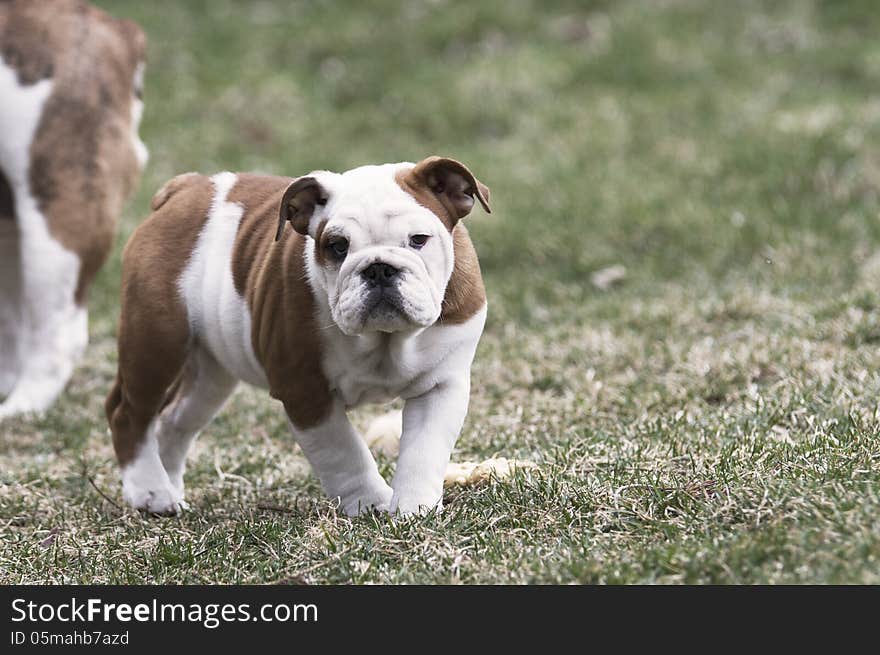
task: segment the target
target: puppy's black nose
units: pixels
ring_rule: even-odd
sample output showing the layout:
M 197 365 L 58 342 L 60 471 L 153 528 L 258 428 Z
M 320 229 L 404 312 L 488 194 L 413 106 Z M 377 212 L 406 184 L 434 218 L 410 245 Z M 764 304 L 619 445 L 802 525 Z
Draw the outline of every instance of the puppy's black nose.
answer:
M 364 269 L 361 274 L 370 286 L 391 286 L 394 282 L 394 278 L 398 275 L 399 270 L 385 263 L 378 262 L 372 264 Z

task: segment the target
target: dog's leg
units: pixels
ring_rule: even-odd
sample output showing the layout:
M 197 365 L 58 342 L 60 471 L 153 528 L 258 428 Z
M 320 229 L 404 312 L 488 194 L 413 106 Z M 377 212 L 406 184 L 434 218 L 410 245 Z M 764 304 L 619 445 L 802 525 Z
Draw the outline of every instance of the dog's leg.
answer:
M 440 385 L 423 395 L 406 401 L 403 412 L 403 429 L 397 466 L 392 483 L 394 492 L 390 505 L 390 511 L 405 514 L 424 512 L 441 505 L 444 476 L 452 451 L 466 416 L 469 398 L 469 372 L 458 381 Z
M 185 507 L 183 477 L 187 452 L 199 432 L 214 416 L 236 386 L 237 380 L 231 376 L 203 349 L 195 347 L 191 351 L 164 408 L 150 421 L 136 455 L 122 472 L 124 498 L 133 507 L 157 514 L 175 514 Z
M 19 336 L 21 325 L 20 305 L 21 285 L 19 239 L 17 228 L 12 216 L 0 215 L 0 397 L 7 396 L 13 389 L 20 373 Z
M 235 388 L 238 380 L 226 372 L 208 352 L 198 347 L 193 351 L 184 368 L 175 395 L 156 418 L 151 429 L 158 441 L 159 456 L 171 483 L 182 499 L 184 494 L 183 478 L 187 452 L 203 427 L 208 424 Z
M 180 377 L 193 349 L 185 309 L 172 298 L 153 297 L 147 285 L 130 283 L 123 286 L 123 308 L 118 337 L 119 365 L 116 382 L 104 406 L 112 432 L 114 449 L 120 465 L 124 499 L 134 508 L 158 514 L 175 514 L 181 509 L 182 495 L 172 482 L 161 460 L 159 438 L 160 422 L 155 419 L 169 398 L 174 399 L 172 386 Z
M 387 510 L 391 499 L 392 490 L 380 474 L 375 461 L 368 448 L 349 421 L 341 402 L 336 400 L 327 419 L 318 426 L 302 430 L 297 428 L 290 422 L 292 432 L 328 496 L 333 499 L 338 499 L 344 512 L 351 516 L 372 509 Z
M 80 270 L 80 257 L 63 246 L 52 235 L 39 198 L 35 197 L 30 180 L 31 165 L 30 154 L 45 105 L 52 91 L 52 81 L 47 79 L 31 85 L 20 85 L 13 69 L 0 61 L 0 89 L 3 101 L 0 105 L 0 132 L 3 136 L 0 156 L 7 192 L 5 205 L 14 206 L 15 222 L 18 233 L 20 266 L 20 320 L 18 332 L 19 374 L 15 385 L 0 408 L 0 418 L 22 412 L 46 410 L 63 389 L 72 373 L 74 364 L 87 343 L 86 311 L 75 303 L 74 296 Z
M 0 418 L 24 412 L 41 412 L 48 409 L 65 387 L 88 342 L 87 310 L 75 302 L 74 296 L 79 270 L 79 258 L 64 248 L 47 233 L 41 219 L 27 215 L 39 211 L 29 202 L 22 201 L 17 204 L 21 218 L 20 227 L 21 282 L 19 343 L 20 371 L 16 384 L 0 408 Z

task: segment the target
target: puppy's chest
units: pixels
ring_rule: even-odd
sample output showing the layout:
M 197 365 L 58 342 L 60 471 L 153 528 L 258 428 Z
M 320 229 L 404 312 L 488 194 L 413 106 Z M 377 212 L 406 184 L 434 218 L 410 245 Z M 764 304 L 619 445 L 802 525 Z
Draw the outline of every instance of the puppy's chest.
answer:
M 417 340 L 405 340 L 396 335 L 381 334 L 356 337 L 339 336 L 325 340 L 324 370 L 332 391 L 339 394 L 348 408 L 367 403 L 385 402 L 401 397 L 405 398 L 419 395 L 428 390 L 433 383 L 431 373 L 434 366 L 434 358 L 422 348 Z

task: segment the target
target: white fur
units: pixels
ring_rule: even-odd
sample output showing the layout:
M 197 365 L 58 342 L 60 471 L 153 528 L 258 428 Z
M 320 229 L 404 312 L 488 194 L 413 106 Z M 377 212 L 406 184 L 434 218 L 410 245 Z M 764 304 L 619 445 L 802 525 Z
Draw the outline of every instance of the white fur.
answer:
M 183 490 L 175 487 L 161 461 L 157 433 L 158 417 L 151 424 L 135 459 L 122 470 L 123 498 L 132 507 L 159 514 L 176 514 L 185 507 L 184 502 Z
M 485 307 L 462 325 L 436 325 L 445 291 L 454 266 L 452 239 L 441 220 L 398 186 L 393 175 L 408 163 L 361 167 L 342 174 L 312 173 L 329 193 L 328 203 L 316 211 L 309 228 L 314 233 L 317 221 L 326 220 L 324 232 L 336 231 L 350 241 L 349 253 L 340 267 L 318 265 L 310 248 L 306 254 L 308 277 L 315 294 L 325 354 L 324 369 L 331 386 L 348 409 L 367 402 L 382 402 L 397 398 L 405 399 L 403 430 L 390 510 L 410 514 L 440 505 L 444 472 L 468 408 L 470 366 L 486 319 Z M 363 302 L 366 287 L 359 272 L 377 260 L 402 270 L 399 289 L 407 301 L 406 319 L 393 332 L 375 328 L 364 315 Z M 428 234 L 431 238 L 421 251 L 408 247 L 409 235 Z
M 341 508 L 351 516 L 370 509 L 388 510 L 392 495 L 392 489 L 379 473 L 375 461 L 366 445 L 350 423 L 341 402 L 336 401 L 327 420 L 318 426 L 307 430 L 299 430 L 287 421 L 297 441 L 328 496 L 339 501 Z
M 132 98 L 131 115 L 131 127 L 130 136 L 137 160 L 141 169 L 145 167 L 149 159 L 149 152 L 147 147 L 141 139 L 139 133 L 139 129 L 143 114 L 144 102 L 134 94 Z M 133 83 L 134 89 L 143 89 L 143 83 L 145 67 L 145 63 L 139 63 L 136 68 Z
M 80 268 L 80 259 L 54 239 L 31 191 L 28 176 L 30 164 L 30 148 L 46 102 L 52 92 L 52 81 L 47 79 L 28 86 L 19 85 L 16 72 L 0 58 L 0 150 L 0 166 L 9 181 L 15 200 L 17 235 L 11 236 L 7 231 L 4 248 L 7 252 L 14 247 L 9 240 L 18 239 L 19 294 L 5 287 L 6 294 L 0 301 L 3 313 L 3 351 L 15 354 L 7 361 L 1 361 L 3 384 L 10 393 L 0 408 L 0 418 L 28 411 L 42 411 L 48 408 L 64 388 L 88 340 L 86 310 L 74 304 L 74 292 Z
M 231 255 L 237 230 L 244 210 L 241 204 L 226 202 L 227 195 L 235 184 L 237 177 L 234 173 L 226 172 L 212 176 L 215 192 L 207 220 L 190 259 L 179 281 L 179 290 L 188 310 L 191 330 L 228 372 L 249 383 L 263 387 L 267 384 L 265 374 L 254 353 L 251 342 L 251 317 L 245 301 L 235 288 L 231 264 Z
M 463 324 L 446 326 L 438 325 L 412 332 L 372 333 L 352 336 L 344 334 L 334 323 L 325 323 L 321 333 L 325 346 L 324 370 L 331 386 L 348 409 L 366 403 L 385 402 L 398 398 L 405 399 L 403 432 L 397 469 L 392 486 L 395 492 L 389 510 L 407 514 L 433 508 L 441 502 L 444 472 L 467 411 L 470 379 L 470 366 L 485 323 L 486 307 Z M 330 321 L 330 310 L 318 293 L 319 320 Z
M 144 104 L 139 98 L 133 98 L 131 112 L 131 129 L 130 136 L 137 161 L 141 169 L 144 169 L 149 159 L 149 150 L 139 135 L 139 128 L 142 118 L 144 108 Z
M 467 411 L 470 367 L 487 316 L 485 307 L 461 325 L 437 325 L 441 302 L 454 265 L 451 237 L 439 219 L 396 185 L 392 176 L 403 164 L 364 167 L 344 174 L 314 173 L 330 193 L 330 200 L 310 222 L 313 235 L 318 220 L 329 219 L 325 229 L 344 230 L 351 243 L 350 261 L 335 271 L 315 264 L 313 238 L 306 245 L 307 277 L 316 301 L 316 314 L 324 354 L 323 369 L 335 397 L 330 416 L 318 426 L 304 430 L 289 426 L 330 498 L 338 499 L 343 510 L 351 515 L 370 508 L 408 513 L 424 511 L 440 504 L 445 468 Z M 195 339 L 216 364 L 215 374 L 224 380 L 241 379 L 266 388 L 266 377 L 251 348 L 251 313 L 232 282 L 231 256 L 243 207 L 225 200 L 237 177 L 230 172 L 213 176 L 215 192 L 209 216 L 179 283 Z M 172 459 L 160 445 L 174 432 L 164 425 L 167 408 L 150 428 L 146 443 L 135 462 L 122 473 L 126 499 L 136 507 L 164 513 L 176 511 L 182 501 L 182 465 L 186 447 L 177 448 Z M 359 312 L 339 305 L 357 305 L 359 284 L 354 281 L 367 264 L 376 261 L 392 262 L 406 271 L 400 289 L 412 308 L 398 330 L 389 332 L 375 330 L 368 319 L 348 320 Z M 345 411 L 363 403 L 385 401 L 404 398 L 404 425 L 397 470 L 391 487 L 381 478 L 369 449 L 350 424 Z M 198 422 L 214 412 L 223 393 L 206 394 L 211 402 L 199 401 Z M 406 249 L 412 233 L 433 235 L 423 253 Z M 188 444 L 197 430 L 191 425 L 171 441 Z
M 346 334 L 356 335 L 371 331 L 393 332 L 408 327 L 426 327 L 435 323 L 440 314 L 444 290 L 453 270 L 453 250 L 452 237 L 437 216 L 417 202 L 396 183 L 393 174 L 410 163 L 360 167 L 341 174 L 320 171 L 311 173 L 329 193 L 328 203 L 316 211 L 309 225 L 313 236 L 319 222 L 326 219 L 324 234 L 336 233 L 349 241 L 349 251 L 341 267 L 317 267 L 312 256 L 307 258 L 310 281 L 326 297 L 334 323 Z M 365 304 L 366 284 L 360 273 L 374 262 L 383 262 L 400 269 L 400 288 L 404 301 L 404 316 L 396 320 L 368 315 Z M 429 241 L 421 250 L 409 247 L 409 237 L 415 234 L 429 235 Z

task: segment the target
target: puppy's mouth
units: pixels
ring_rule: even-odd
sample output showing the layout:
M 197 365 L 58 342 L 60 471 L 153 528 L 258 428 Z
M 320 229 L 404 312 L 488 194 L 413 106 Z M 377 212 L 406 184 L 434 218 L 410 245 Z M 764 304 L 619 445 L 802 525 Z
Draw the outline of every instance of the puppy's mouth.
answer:
M 405 271 L 379 280 L 373 280 L 359 272 L 349 275 L 341 280 L 339 292 L 331 298 L 333 319 L 341 330 L 348 336 L 377 332 L 391 333 L 411 331 L 415 329 L 427 327 L 436 321 L 439 309 L 434 302 L 434 289 L 430 282 L 416 277 L 414 273 Z
M 393 287 L 371 289 L 364 303 L 364 308 L 362 316 L 363 325 L 381 331 L 394 331 L 402 329 L 411 322 L 400 292 Z
M 383 315 L 390 314 L 405 315 L 402 296 L 397 288 L 391 287 L 379 287 L 370 290 L 364 303 L 364 316 L 367 318 L 374 315 Z

